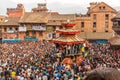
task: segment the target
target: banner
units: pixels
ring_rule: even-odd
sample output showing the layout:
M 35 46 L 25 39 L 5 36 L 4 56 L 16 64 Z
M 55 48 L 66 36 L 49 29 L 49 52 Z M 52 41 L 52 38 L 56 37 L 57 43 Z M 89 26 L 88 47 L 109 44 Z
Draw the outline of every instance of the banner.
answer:
M 12 43 L 15 42 L 13 43 L 20 42 L 20 39 L 4 39 L 3 38 L 2 43 Z
M 32 26 L 32 30 L 41 30 L 39 31 L 43 30 L 42 31 L 46 30 L 46 26 Z
M 47 27 L 47 30 L 45 30 L 49 33 L 53 32 L 53 27 Z
M 13 33 L 5 33 L 7 34 L 3 34 L 3 38 L 6 39 L 14 39 L 18 37 L 17 34 Z
M 14 33 L 14 31 L 12 30 L 8 30 L 8 33 Z
M 109 42 L 106 40 L 96 40 L 96 43 L 101 44 L 107 44 Z
M 19 31 L 26 32 L 26 27 L 19 27 Z
M 48 33 L 47 36 L 49 39 L 52 39 L 52 33 Z
M 33 27 L 29 26 L 25 29 L 30 30 L 32 30 L 32 28 Z

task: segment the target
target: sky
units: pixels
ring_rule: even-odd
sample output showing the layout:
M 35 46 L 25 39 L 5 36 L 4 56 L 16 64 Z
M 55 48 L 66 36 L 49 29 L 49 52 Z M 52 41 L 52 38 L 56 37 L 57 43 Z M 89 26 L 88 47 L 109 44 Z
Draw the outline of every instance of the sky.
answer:
M 65 14 L 70 13 L 70 14 L 79 13 L 85 14 L 87 11 L 87 7 L 91 6 L 88 4 L 91 2 L 104 2 L 106 3 L 118 11 L 120 10 L 120 0 L 0 0 L 0 15 L 6 15 L 6 8 L 16 8 L 16 6 L 18 3 L 22 3 L 24 6 L 27 12 L 30 12 L 32 8 L 38 7 L 37 6 L 37 4 L 40 3 L 45 3 L 46 1 L 47 5 L 47 8 L 51 11 L 57 12 Z

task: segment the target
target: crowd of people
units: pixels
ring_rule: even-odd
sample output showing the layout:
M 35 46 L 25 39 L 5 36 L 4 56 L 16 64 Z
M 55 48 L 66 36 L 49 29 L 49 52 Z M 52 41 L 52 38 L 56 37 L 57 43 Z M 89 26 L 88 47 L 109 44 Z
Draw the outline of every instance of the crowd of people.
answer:
M 0 46 L 0 80 L 83 80 L 87 73 L 87 71 L 89 71 L 96 68 L 105 67 L 113 68 L 117 69 L 120 68 L 120 51 L 119 49 L 116 53 L 113 49 L 112 50 L 109 44 L 94 44 L 96 43 L 90 44 L 89 53 L 82 62 L 79 67 L 75 61 L 72 65 L 65 64 L 61 64 L 61 62 L 56 54 L 60 51 L 54 48 L 56 48 L 54 44 L 48 41 L 45 41 L 41 42 L 29 42 L 11 43 L 5 43 L 1 45 Z M 82 55 L 80 52 L 79 55 L 80 53 L 82 57 Z M 64 56 L 63 54 L 61 57 Z

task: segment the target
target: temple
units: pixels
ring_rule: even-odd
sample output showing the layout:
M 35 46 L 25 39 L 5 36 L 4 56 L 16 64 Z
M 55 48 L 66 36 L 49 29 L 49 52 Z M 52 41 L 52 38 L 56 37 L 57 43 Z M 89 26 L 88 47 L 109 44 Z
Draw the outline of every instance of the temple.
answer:
M 57 38 L 52 39 L 52 43 L 53 42 L 58 46 L 55 46 L 61 50 L 61 54 L 62 53 L 66 55 L 73 54 L 78 54 L 80 50 L 81 46 L 80 48 L 81 45 L 82 47 L 85 42 L 85 40 L 80 38 L 79 36 L 78 38 L 77 34 L 80 34 L 80 31 L 75 29 L 74 28 L 75 24 L 74 23 L 70 23 L 69 21 L 66 23 L 62 23 L 62 26 L 65 28 L 58 30 L 56 30 L 56 33 L 59 33 L 61 35 Z
M 113 37 L 114 32 L 112 28 L 113 23 L 111 20 L 117 12 L 116 10 L 107 4 L 103 2 L 97 2 L 99 3 L 93 2 L 91 2 L 87 12 L 86 13 L 88 14 L 60 14 L 62 13 L 52 11 L 47 8 L 47 3 L 39 3 L 37 6 L 37 7 L 32 8 L 30 12 L 26 12 L 23 4 L 17 4 L 17 7 L 13 8 L 7 8 L 7 17 L 1 18 L 0 19 L 1 36 L 4 43 L 4 40 L 9 40 L 7 41 L 8 43 L 10 39 L 16 39 L 13 37 L 15 36 L 10 34 L 18 34 L 16 38 L 20 40 L 21 41 L 35 41 L 50 40 L 58 36 L 55 31 L 63 28 L 63 26 L 61 26 L 62 23 L 67 21 L 68 19 L 74 23 L 75 23 L 75 28 L 80 31 L 80 35 L 78 35 L 79 37 L 83 39 L 87 39 L 90 43 L 105 44 L 107 44 L 109 39 Z M 8 35 L 9 33 L 11 36 L 11 37 Z M 9 31 L 13 31 L 10 33 L 9 32 Z M 115 28 L 117 29 L 116 26 Z M 14 26 L 13 24 L 14 22 Z

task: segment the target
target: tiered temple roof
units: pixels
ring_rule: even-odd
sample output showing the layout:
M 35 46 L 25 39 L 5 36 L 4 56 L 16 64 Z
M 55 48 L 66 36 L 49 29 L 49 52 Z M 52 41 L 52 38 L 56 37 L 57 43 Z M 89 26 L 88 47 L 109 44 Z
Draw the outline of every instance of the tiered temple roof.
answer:
M 79 38 L 76 34 L 80 33 L 79 32 L 78 30 L 74 30 L 72 29 L 74 25 L 75 27 L 75 24 L 73 23 L 63 23 L 65 24 L 61 24 L 66 28 L 62 30 L 58 30 L 59 33 L 60 31 L 61 36 L 52 40 L 54 43 L 63 44 L 79 44 L 84 42 L 84 39 Z

